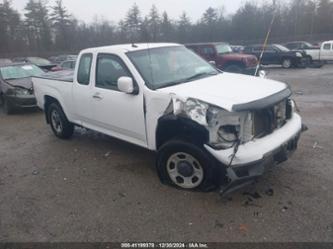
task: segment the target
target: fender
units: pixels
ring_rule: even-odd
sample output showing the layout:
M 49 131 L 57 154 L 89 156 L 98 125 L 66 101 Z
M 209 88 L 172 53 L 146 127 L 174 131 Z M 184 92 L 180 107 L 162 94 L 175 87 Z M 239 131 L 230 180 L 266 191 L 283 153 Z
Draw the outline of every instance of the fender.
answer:
M 196 122 L 188 118 L 174 115 L 175 114 L 168 114 L 159 118 L 157 127 L 156 132 L 156 147 L 157 149 L 161 146 L 167 141 L 175 137 L 179 137 L 188 139 L 201 146 L 209 141 L 209 133 L 207 129 Z

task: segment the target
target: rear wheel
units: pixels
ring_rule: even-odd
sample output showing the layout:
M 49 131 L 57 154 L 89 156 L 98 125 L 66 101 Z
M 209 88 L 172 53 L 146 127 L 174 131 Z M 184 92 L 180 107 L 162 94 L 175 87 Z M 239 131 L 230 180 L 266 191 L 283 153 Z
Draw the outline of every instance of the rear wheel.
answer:
M 210 191 L 216 188 L 220 180 L 219 176 L 224 173 L 219 172 L 216 161 L 201 147 L 190 142 L 182 140 L 171 140 L 161 147 L 158 152 L 156 165 L 160 178 L 162 182 L 181 189 L 189 190 Z
M 286 58 L 282 60 L 282 67 L 286 69 L 288 69 L 292 67 L 292 63 L 291 59 L 287 58 Z
M 55 103 L 53 103 L 49 106 L 48 111 L 48 119 L 53 132 L 56 136 L 62 139 L 68 139 L 73 135 L 74 131 L 74 125 L 68 121 L 68 120 L 62 109 L 59 104 Z

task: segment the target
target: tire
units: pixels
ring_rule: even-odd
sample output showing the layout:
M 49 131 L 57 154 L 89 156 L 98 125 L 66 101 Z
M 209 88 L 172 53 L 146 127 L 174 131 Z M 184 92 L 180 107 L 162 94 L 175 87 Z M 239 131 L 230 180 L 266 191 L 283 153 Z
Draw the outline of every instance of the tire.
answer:
M 286 58 L 284 59 L 283 59 L 281 64 L 283 68 L 288 69 L 292 67 L 292 63 L 291 59 L 287 58 Z
M 15 112 L 15 108 L 8 102 L 8 100 L 2 96 L 1 99 L 2 97 L 1 103 L 2 101 L 3 107 L 5 114 L 9 115 L 14 113 Z
M 216 189 L 221 181 L 221 176 L 223 175 L 222 167 L 216 167 L 218 166 L 216 161 L 204 148 L 184 140 L 172 140 L 163 144 L 158 151 L 156 165 L 159 176 L 162 183 L 184 190 L 191 190 L 207 192 Z
M 228 65 L 230 66 L 226 66 L 224 70 L 225 72 L 236 73 L 241 73 L 243 72 L 243 68 L 241 66 L 237 65 Z
M 68 121 L 68 120 L 61 107 L 58 103 L 52 103 L 47 110 L 48 119 L 50 123 L 51 128 L 54 134 L 59 138 L 63 139 L 67 139 L 71 138 L 74 132 L 74 125 Z

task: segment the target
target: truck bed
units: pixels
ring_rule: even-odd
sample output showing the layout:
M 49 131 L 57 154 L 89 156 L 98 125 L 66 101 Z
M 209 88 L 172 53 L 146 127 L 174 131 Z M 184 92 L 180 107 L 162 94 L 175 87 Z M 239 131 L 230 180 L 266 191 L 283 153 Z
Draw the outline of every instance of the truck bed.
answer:
M 37 105 L 42 109 L 44 108 L 45 96 L 53 97 L 59 102 L 69 118 L 72 118 L 73 99 L 72 92 L 73 83 L 74 75 L 73 71 L 60 71 L 58 72 L 46 73 L 38 77 L 32 77 L 34 92 L 37 101 Z
M 53 80 L 69 82 L 73 83 L 74 79 L 74 71 L 72 70 L 65 70 L 61 71 L 55 72 L 50 72 L 43 74 L 35 78 L 39 78 Z

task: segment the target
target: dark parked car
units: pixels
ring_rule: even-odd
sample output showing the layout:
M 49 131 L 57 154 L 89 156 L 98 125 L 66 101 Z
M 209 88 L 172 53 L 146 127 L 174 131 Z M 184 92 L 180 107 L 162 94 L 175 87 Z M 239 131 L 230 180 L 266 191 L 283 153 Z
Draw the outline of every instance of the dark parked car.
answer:
M 211 61 L 215 63 L 216 67 L 224 71 L 238 73 L 242 73 L 254 75 L 258 61 L 256 57 L 252 55 L 237 53 L 233 52 L 233 51 L 229 44 L 221 42 L 222 43 L 202 43 L 190 44 L 184 45 L 188 48 L 192 50 L 208 61 Z
M 38 76 L 44 73 L 40 68 L 32 64 L 9 64 L 0 66 L 0 98 L 2 105 L 3 103 L 5 113 L 9 114 L 13 113 L 16 109 L 21 108 L 30 108 L 36 106 L 36 102 L 33 90 L 31 76 Z
M 76 64 L 76 60 L 67 60 L 69 61 L 65 61 L 60 64 L 60 67 L 63 69 L 68 70 L 72 70 L 74 69 Z
M 26 63 L 33 64 L 45 71 L 58 71 L 59 69 L 56 64 L 52 63 L 48 60 L 43 58 L 37 57 L 15 57 L 17 58 L 13 58 L 13 62 L 20 63 Z
M 316 46 L 308 42 L 304 41 L 296 41 L 292 42 L 289 42 L 284 44 L 284 46 L 291 50 L 305 50 L 316 49 L 320 49 L 320 46 Z
M 300 67 L 306 67 L 306 54 L 302 51 L 292 51 L 285 47 L 281 45 L 277 44 L 267 45 L 265 48 L 261 62 L 261 64 L 266 65 L 272 65 L 270 64 L 278 65 L 282 65 L 283 68 Z M 263 45 L 252 45 L 245 47 L 243 52 L 254 55 L 259 59 L 262 51 Z

